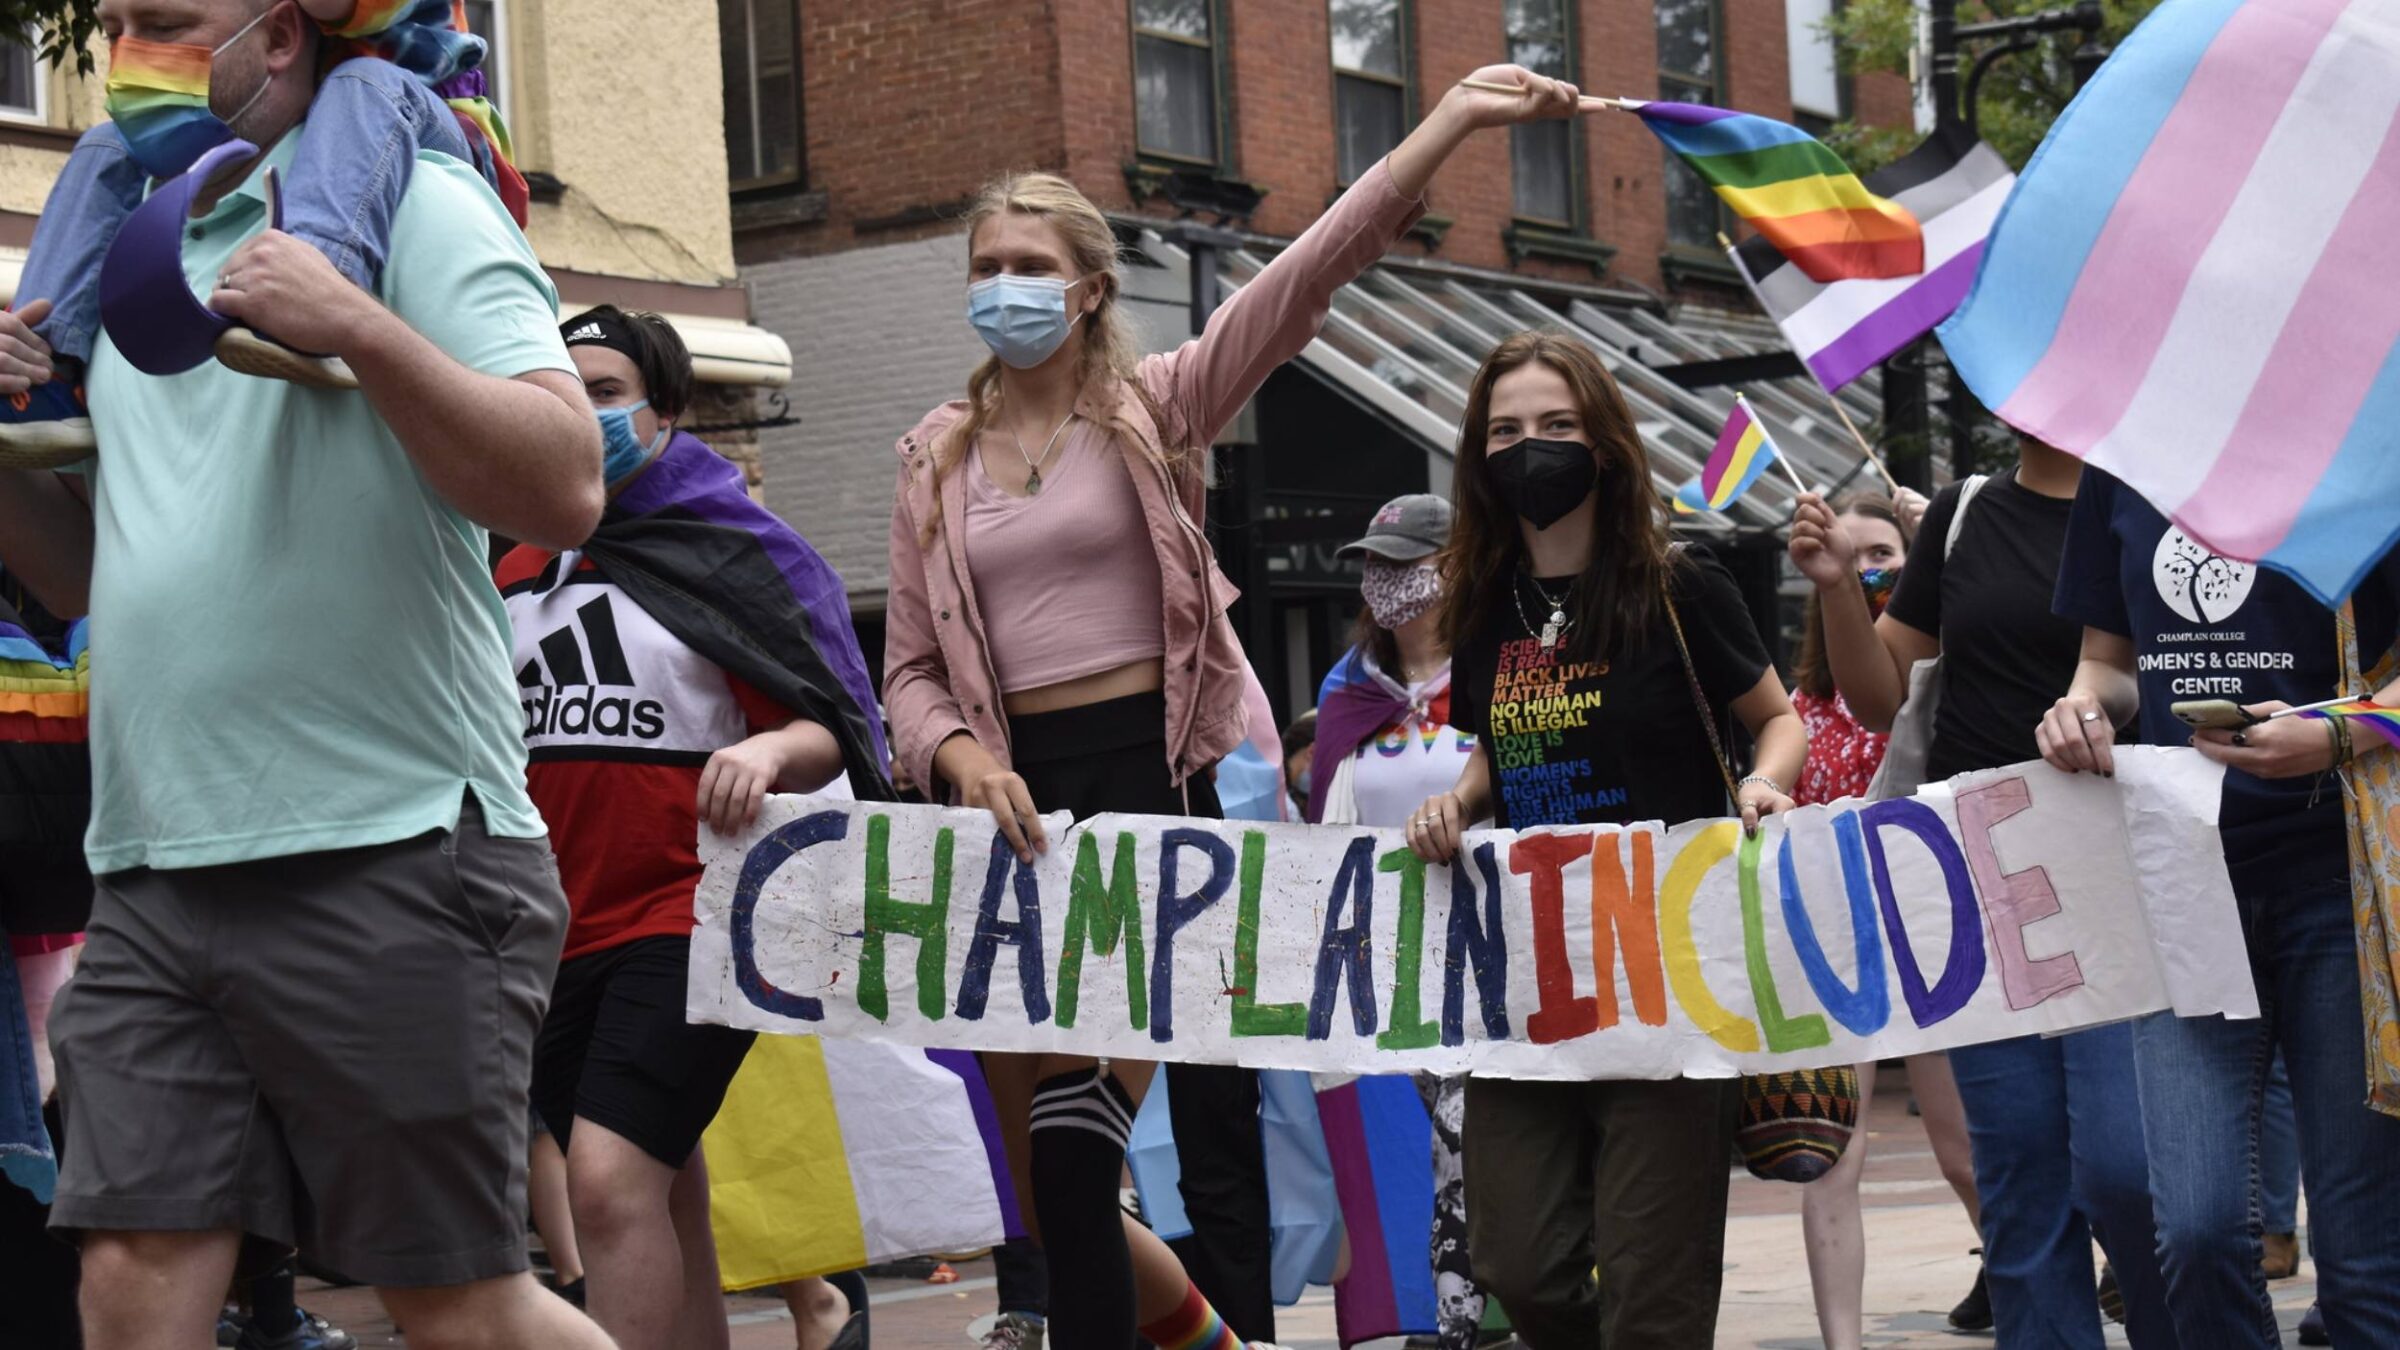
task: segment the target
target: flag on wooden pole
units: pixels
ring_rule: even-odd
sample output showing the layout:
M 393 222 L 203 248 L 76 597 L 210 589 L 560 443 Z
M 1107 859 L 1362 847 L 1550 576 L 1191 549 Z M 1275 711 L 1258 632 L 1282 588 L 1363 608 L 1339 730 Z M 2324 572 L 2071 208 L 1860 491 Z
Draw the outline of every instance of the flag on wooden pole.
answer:
M 1924 269 L 1924 239 L 1918 220 L 1907 209 L 1869 191 L 1838 155 L 1798 128 L 1763 117 L 1695 104 L 1625 100 L 1621 102 L 1713 188 L 1721 199 L 1805 273 L 1817 281 L 1914 275 Z

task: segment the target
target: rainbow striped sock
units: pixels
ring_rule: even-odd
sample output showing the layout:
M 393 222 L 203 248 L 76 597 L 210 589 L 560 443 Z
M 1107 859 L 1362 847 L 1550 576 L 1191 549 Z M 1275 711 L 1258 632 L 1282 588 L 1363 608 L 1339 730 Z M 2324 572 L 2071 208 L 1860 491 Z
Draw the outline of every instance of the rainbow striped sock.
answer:
M 1242 1344 L 1194 1284 L 1189 1288 L 1183 1301 L 1171 1314 L 1140 1328 L 1141 1334 L 1160 1350 L 1242 1350 Z

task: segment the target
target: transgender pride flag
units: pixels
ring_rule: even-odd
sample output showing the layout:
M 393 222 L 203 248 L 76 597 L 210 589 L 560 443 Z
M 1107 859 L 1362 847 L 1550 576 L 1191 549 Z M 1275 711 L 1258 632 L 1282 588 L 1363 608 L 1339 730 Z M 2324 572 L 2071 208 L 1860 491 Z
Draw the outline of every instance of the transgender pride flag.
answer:
M 1940 334 L 1952 360 L 1981 400 L 2014 426 L 2117 474 L 2208 548 L 2286 571 L 2328 604 L 2343 598 L 2400 535 L 2400 275 L 2392 268 L 2391 241 L 2400 235 L 2400 4 L 2392 0 L 2166 0 L 2124 44 L 2050 131 L 1996 225 L 1973 293 Z

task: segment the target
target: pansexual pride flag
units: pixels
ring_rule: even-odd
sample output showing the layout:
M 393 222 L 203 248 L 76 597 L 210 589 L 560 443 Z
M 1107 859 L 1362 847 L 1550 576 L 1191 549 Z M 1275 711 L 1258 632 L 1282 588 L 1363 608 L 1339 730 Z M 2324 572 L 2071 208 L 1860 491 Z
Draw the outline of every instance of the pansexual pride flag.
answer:
M 1714 189 L 1720 198 L 1808 276 L 1818 281 L 1914 275 L 1924 269 L 1924 239 L 1918 220 L 1906 209 L 1869 191 L 1836 154 L 1798 128 L 1763 117 L 1694 104 L 1624 100 L 1625 105 Z
M 2284 570 L 2327 603 L 2345 596 L 2400 535 L 2400 277 L 2392 270 L 2391 241 L 2400 235 L 2400 7 L 2389 0 L 2166 0 L 2124 43 L 2053 127 L 1996 224 L 1974 291 L 1939 336 L 1976 395 L 2012 425 L 2114 473 L 2211 550 Z
M 1737 394 L 1735 406 L 1698 478 L 1681 485 L 1673 499 L 1674 510 L 1684 514 L 1725 511 L 1746 492 L 1774 461 L 1779 452 L 1745 399 Z
M 2339 718 L 2350 722 L 2354 727 L 2370 729 L 2395 746 L 2400 746 L 2400 708 L 2386 707 L 2367 699 L 2356 699 L 2324 707 L 2302 710 L 2296 715 L 2313 719 Z

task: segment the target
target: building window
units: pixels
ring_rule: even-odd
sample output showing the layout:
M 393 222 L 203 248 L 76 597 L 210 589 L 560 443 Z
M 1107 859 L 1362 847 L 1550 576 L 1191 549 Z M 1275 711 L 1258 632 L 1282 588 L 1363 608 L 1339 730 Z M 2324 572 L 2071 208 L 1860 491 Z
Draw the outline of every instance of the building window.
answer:
M 1837 0 L 1786 0 L 1787 40 L 1794 122 L 1813 135 L 1822 136 L 1846 113 L 1845 84 L 1839 69 L 1834 44 L 1825 26 L 1838 10 Z
M 487 50 L 482 66 L 487 86 L 487 97 L 504 122 L 511 120 L 506 73 L 506 20 L 501 0 L 464 0 L 464 9 L 469 31 L 485 40 Z
M 1512 127 L 1512 160 L 1515 215 L 1520 219 L 1569 228 L 1577 226 L 1573 133 L 1568 120 L 1546 120 Z M 1538 74 L 1571 81 L 1572 34 L 1566 0 L 1504 0 L 1504 17 L 1508 60 Z
M 1213 165 L 1218 162 L 1218 93 L 1213 0 L 1131 0 L 1134 41 L 1137 149 L 1144 155 Z
M 1721 102 L 1717 0 L 1655 0 L 1660 97 L 1664 100 L 1711 105 Z M 1710 187 L 1675 154 L 1662 146 L 1669 244 L 1714 251 L 1716 236 L 1722 228 L 1718 201 Z
M 725 131 L 730 187 L 735 192 L 798 185 L 803 179 L 802 105 L 799 71 L 799 36 L 796 0 L 718 0 L 725 109 Z
M 1408 107 L 1405 0 L 1328 0 L 1335 92 L 1339 181 L 1351 184 L 1398 144 L 1407 129 Z
M 37 45 L 31 35 L 11 40 L 0 40 L 0 120 L 45 121 L 47 100 L 43 65 L 37 56 Z

